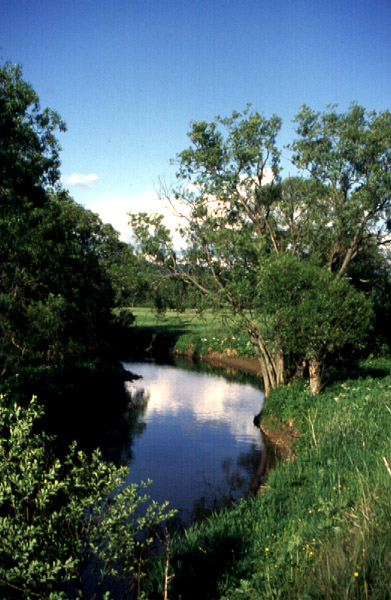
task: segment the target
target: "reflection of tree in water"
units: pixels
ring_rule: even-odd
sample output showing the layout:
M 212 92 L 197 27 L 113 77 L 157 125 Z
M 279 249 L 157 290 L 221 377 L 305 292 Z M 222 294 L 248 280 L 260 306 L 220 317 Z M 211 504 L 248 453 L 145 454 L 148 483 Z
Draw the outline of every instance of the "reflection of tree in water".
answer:
M 117 464 L 127 464 L 132 457 L 132 446 L 135 438 L 142 434 L 146 426 L 143 417 L 148 400 L 143 390 L 139 390 L 137 398 L 130 398 L 124 386 L 123 378 L 105 376 L 94 373 L 77 373 L 71 372 L 68 377 L 56 382 L 52 387 L 41 391 L 38 396 L 47 408 L 42 424 L 43 429 L 48 433 L 56 436 L 56 444 L 60 452 L 66 452 L 71 442 L 76 439 L 79 447 L 89 453 L 99 446 L 105 459 L 111 460 Z
M 266 451 L 255 442 L 253 441 L 249 450 L 238 455 L 235 466 L 233 459 L 229 458 L 222 461 L 221 468 L 224 478 L 223 482 L 219 484 L 211 482 L 205 482 L 205 486 L 209 491 L 193 503 L 192 518 L 195 521 L 201 520 L 205 515 L 214 510 L 227 506 L 243 497 L 256 492 L 261 482 L 264 475 L 267 464 L 266 455 Z
M 134 458 L 132 448 L 135 439 L 141 436 L 145 430 L 147 424 L 143 419 L 147 406 L 149 398 L 149 394 L 143 389 L 135 389 L 127 388 L 126 395 L 128 400 L 125 408 L 116 418 L 112 424 L 112 427 L 106 432 L 107 440 L 104 453 L 106 458 L 118 465 L 129 465 Z

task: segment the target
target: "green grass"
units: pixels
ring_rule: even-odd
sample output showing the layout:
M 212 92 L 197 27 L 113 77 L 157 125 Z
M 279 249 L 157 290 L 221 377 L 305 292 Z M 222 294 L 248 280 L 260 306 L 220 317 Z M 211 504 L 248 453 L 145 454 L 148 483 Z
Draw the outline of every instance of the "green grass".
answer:
M 263 414 L 265 421 L 273 414 L 286 423 L 292 419 L 301 436 L 296 443 L 294 460 L 277 466 L 271 473 L 264 490 L 258 497 L 243 501 L 232 508 L 224 510 L 173 539 L 169 572 L 176 575 L 170 581 L 169 600 L 249 600 L 285 598 L 290 599 L 389 599 L 391 595 L 391 476 L 385 463 L 391 464 L 391 376 L 383 374 L 391 365 L 384 362 L 380 365 L 368 363 L 362 365 L 363 377 L 335 383 L 317 397 L 310 395 L 305 385 L 299 383 L 271 392 Z M 162 598 L 164 557 L 156 565 L 150 580 L 149 599 Z
M 156 336 L 165 336 L 165 340 L 172 350 L 178 353 L 198 355 L 205 355 L 212 352 L 225 353 L 232 351 L 239 356 L 254 356 L 253 349 L 247 331 L 243 331 L 233 326 L 227 315 L 221 312 L 217 315 L 213 310 L 206 310 L 201 314 L 195 310 L 188 309 L 182 313 L 171 310 L 167 310 L 164 314 L 159 314 L 151 308 L 141 307 L 132 307 L 131 310 L 135 317 L 135 328 L 144 329 L 149 328 L 154 330 Z

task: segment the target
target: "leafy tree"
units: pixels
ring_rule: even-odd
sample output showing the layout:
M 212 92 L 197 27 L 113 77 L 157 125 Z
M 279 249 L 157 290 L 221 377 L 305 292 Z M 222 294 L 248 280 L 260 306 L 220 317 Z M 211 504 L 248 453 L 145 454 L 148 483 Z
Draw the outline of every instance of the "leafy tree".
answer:
M 44 206 L 33 207 L 23 221 L 16 215 L 4 214 L 4 219 L 0 221 L 0 227 L 7 230 L 0 240 L 0 246 L 5 255 L 1 265 L 0 296 L 0 325 L 2 370 L 8 375 L 16 372 L 28 364 L 37 366 L 58 364 L 65 361 L 76 362 L 89 354 L 94 356 L 102 346 L 102 341 L 107 337 L 113 294 L 109 279 L 101 265 L 96 250 L 99 240 L 97 233 L 86 219 L 82 208 L 77 206 L 64 192 L 45 192 Z
M 323 204 L 327 212 L 328 245 L 325 249 L 328 268 L 342 275 L 346 273 L 348 267 L 358 254 L 367 248 L 389 244 L 389 236 L 391 219 L 391 172 L 390 168 L 391 154 L 391 113 L 387 110 L 380 113 L 373 111 L 368 112 L 360 105 L 353 103 L 345 113 L 338 113 L 335 105 L 329 106 L 326 112 L 315 111 L 304 105 L 297 114 L 295 120 L 297 137 L 291 145 L 294 164 L 309 173 L 313 181 L 319 182 L 327 187 L 328 194 L 323 198 Z
M 369 338 L 367 335 L 367 345 L 368 353 L 383 356 L 390 353 L 391 341 L 391 274 L 390 251 L 382 247 L 373 246 L 369 248 L 361 251 L 354 261 L 351 262 L 347 272 L 349 279 L 355 287 L 363 292 L 372 302 L 375 316 L 372 329 Z
M 127 261 L 127 267 L 131 261 L 129 252 L 123 248 L 114 230 L 102 224 L 97 216 L 77 205 L 59 185 L 59 146 L 55 133 L 66 129 L 57 112 L 40 108 L 38 96 L 30 85 L 23 80 L 21 68 L 5 63 L 0 69 L 0 374 L 8 378 L 29 367 L 37 368 L 65 364 L 76 364 L 101 354 L 108 336 L 112 308 L 116 295 L 118 303 L 129 281 L 124 285 L 113 277 L 115 252 Z
M 352 286 L 346 278 L 338 278 L 328 271 L 309 261 L 300 261 L 294 254 L 273 255 L 266 261 L 259 277 L 254 300 L 255 312 L 259 306 L 259 319 L 263 319 L 265 333 L 269 345 L 276 345 L 284 355 L 290 357 L 289 364 L 298 366 L 299 373 L 305 361 L 309 362 L 310 389 L 313 394 L 321 391 L 323 369 L 326 358 L 346 346 L 364 347 L 373 316 L 372 302 Z
M 24 192 L 31 192 L 31 186 L 48 184 L 53 185 L 59 180 L 59 145 L 54 133 L 58 130 L 66 131 L 65 124 L 56 112 L 49 109 L 41 110 L 38 96 L 31 86 L 22 79 L 22 68 L 18 65 L 12 65 L 8 62 L 0 68 L 0 189 L 3 206 L 6 202 L 9 206 L 18 204 L 18 199 L 15 194 L 16 189 L 22 196 Z
M 184 207 L 177 210 L 185 215 L 186 225 L 184 232 L 188 246 L 180 262 L 169 245 L 167 232 L 158 217 L 147 217 L 143 215 L 131 215 L 133 230 L 140 243 L 142 250 L 154 255 L 159 263 L 193 285 L 202 293 L 208 295 L 216 307 L 228 304 L 232 310 L 233 317 L 249 330 L 260 357 L 262 371 L 266 389 L 284 382 L 283 363 L 281 357 L 268 350 L 260 328 L 250 317 L 248 310 L 251 306 L 249 293 L 253 288 L 262 257 L 273 249 L 272 224 L 270 218 L 270 210 L 278 191 L 279 153 L 276 146 L 276 138 L 281 122 L 275 115 L 268 121 L 256 113 L 251 113 L 248 106 L 243 115 L 235 112 L 230 119 L 217 118 L 214 123 L 193 123 L 189 134 L 193 146 L 179 155 L 178 180 L 184 184 L 174 191 L 169 199 L 174 203 L 178 199 Z M 275 177 L 271 184 L 265 184 L 265 178 L 272 173 Z M 225 138 L 219 127 L 226 131 Z
M 309 177 L 291 177 L 284 181 L 280 179 L 279 152 L 276 141 L 281 122 L 274 114 L 269 120 L 247 107 L 243 113 L 234 112 L 230 118 L 216 118 L 211 124 L 204 121 L 192 123 L 189 135 L 192 145 L 178 155 L 177 185 L 161 192 L 184 218 L 182 232 L 187 245 L 180 255 L 170 245 L 167 231 L 158 216 L 131 215 L 131 223 L 142 250 L 155 258 L 156 262 L 209 297 L 215 307 L 230 307 L 233 321 L 249 332 L 255 351 L 259 357 L 266 392 L 288 380 L 292 369 L 290 353 L 280 342 L 276 330 L 270 335 L 270 312 L 265 299 L 256 293 L 265 265 L 271 256 L 293 255 L 305 263 L 310 258 L 322 269 L 342 278 L 357 255 L 370 247 L 389 243 L 387 226 L 390 206 L 388 165 L 391 143 L 390 114 L 386 111 L 377 116 L 353 104 L 347 113 L 315 113 L 304 107 L 297 116 L 297 138 L 292 145 L 295 166 L 309 170 Z M 346 308 L 353 293 L 344 282 L 339 290 L 313 268 L 312 296 L 320 295 L 315 305 L 322 306 L 323 316 L 330 321 L 322 327 L 322 335 L 332 331 L 332 315 L 322 300 L 321 285 L 326 285 L 331 295 L 345 294 Z M 298 350 L 308 360 L 319 336 L 316 311 L 307 306 L 306 345 Z M 343 340 L 342 327 L 348 324 L 344 315 L 338 335 Z M 285 286 L 287 298 L 295 292 Z M 336 347 L 332 338 L 324 343 Z M 313 345 L 308 341 L 311 334 L 314 339 Z M 363 314 L 368 312 L 364 301 Z M 298 303 L 304 308 L 303 299 Z
M 14 405 L 7 406 L 7 398 L 0 397 L 0 583 L 1 597 L 7 600 L 22 598 L 27 600 L 75 597 L 92 599 L 108 590 L 115 580 L 121 581 L 124 589 L 131 588 L 137 580 L 140 593 L 140 582 L 145 572 L 147 548 L 152 544 L 157 526 L 176 512 L 166 510 L 168 504 L 159 505 L 140 491 L 149 484 L 123 486 L 128 469 L 118 468 L 103 461 L 98 450 L 90 458 L 73 445 L 63 461 L 52 455 L 50 438 L 35 431 L 36 421 L 43 413 L 34 398 L 26 409 Z

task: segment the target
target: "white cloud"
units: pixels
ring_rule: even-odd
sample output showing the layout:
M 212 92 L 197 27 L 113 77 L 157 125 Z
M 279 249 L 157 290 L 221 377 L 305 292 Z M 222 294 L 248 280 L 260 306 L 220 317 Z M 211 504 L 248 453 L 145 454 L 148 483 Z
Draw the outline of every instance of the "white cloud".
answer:
M 93 184 L 99 180 L 99 176 L 97 174 L 93 173 L 86 175 L 74 173 L 69 176 L 62 177 L 62 182 L 66 185 L 70 186 L 89 187 Z
M 136 213 L 140 212 L 164 214 L 164 224 L 171 230 L 174 241 L 174 246 L 179 249 L 182 245 L 180 236 L 175 231 L 181 221 L 180 217 L 174 215 L 171 207 L 160 199 L 155 191 L 150 190 L 144 192 L 137 197 L 128 196 L 126 197 L 113 197 L 101 198 L 94 200 L 90 208 L 93 212 L 98 213 L 101 219 L 105 223 L 111 223 L 116 230 L 119 231 L 121 239 L 126 242 L 131 242 L 131 229 L 128 224 L 129 220 L 128 212 Z

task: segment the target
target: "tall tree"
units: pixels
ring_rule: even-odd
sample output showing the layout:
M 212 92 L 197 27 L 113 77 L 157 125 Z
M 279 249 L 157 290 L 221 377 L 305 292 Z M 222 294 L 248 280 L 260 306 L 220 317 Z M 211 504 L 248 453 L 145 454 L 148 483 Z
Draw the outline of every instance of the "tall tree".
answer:
M 109 323 L 113 294 L 108 275 L 101 263 L 98 250 L 106 239 L 107 235 L 99 219 L 78 206 L 59 185 L 59 146 L 55 133 L 66 128 L 57 113 L 48 109 L 41 110 L 37 95 L 29 84 L 23 80 L 21 68 L 7 63 L 0 68 L 0 371 L 3 376 L 15 374 L 25 365 L 43 366 L 60 364 L 66 361 L 77 361 L 97 352 L 102 343 Z
M 211 124 L 204 121 L 192 123 L 189 135 L 192 145 L 178 155 L 177 186 L 162 192 L 183 217 L 186 248 L 180 256 L 168 244 L 167 232 L 157 216 L 131 215 L 131 224 L 143 250 L 179 277 L 191 283 L 202 293 L 212 298 L 215 306 L 230 307 L 233 320 L 248 331 L 256 353 L 259 357 L 266 393 L 271 389 L 286 382 L 291 370 L 290 353 L 275 331 L 275 338 L 270 337 L 270 312 L 263 297 L 257 294 L 269 257 L 290 254 L 305 262 L 311 259 L 317 266 L 343 277 L 347 268 L 361 249 L 370 245 L 387 243 L 387 222 L 389 206 L 388 154 L 391 146 L 388 111 L 377 116 L 354 105 L 345 115 L 331 117 L 334 128 L 324 129 L 324 140 L 321 145 L 311 128 L 316 118 L 309 118 L 310 109 L 303 109 L 297 116 L 298 127 L 297 138 L 292 146 L 295 165 L 310 169 L 310 176 L 280 180 L 279 152 L 276 141 L 281 122 L 275 114 L 268 120 L 247 106 L 243 113 L 234 112 L 230 118 L 216 118 Z M 348 307 L 350 294 L 346 281 L 338 292 L 342 307 Z M 322 294 L 320 275 L 313 269 L 312 294 Z M 308 311 L 307 317 L 312 316 L 314 340 L 318 335 L 315 312 Z M 307 338 L 306 347 L 301 349 L 308 361 L 311 345 Z M 332 320 L 330 312 L 323 306 L 323 317 Z M 353 158 L 359 149 L 362 156 L 361 164 Z M 327 122 L 327 113 L 321 113 L 316 117 Z M 273 266 L 277 278 L 279 268 L 276 261 Z M 318 361 L 324 353 L 311 358 Z M 349 127 L 355 131 L 346 134 Z
M 58 130 L 65 131 L 67 127 L 56 112 L 48 108 L 41 110 L 38 96 L 30 84 L 23 80 L 21 67 L 7 62 L 0 69 L 0 186 L 2 203 L 8 200 L 10 204 L 16 201 L 15 192 L 31 191 L 31 186 L 54 185 L 58 181 L 60 164 L 59 157 L 60 147 L 55 134 Z
M 322 199 L 328 216 L 327 228 L 329 233 L 329 242 L 326 251 L 328 268 L 341 276 L 346 273 L 349 265 L 360 252 L 371 247 L 390 244 L 391 206 L 391 112 L 387 110 L 380 113 L 373 111 L 369 112 L 354 102 L 345 113 L 338 113 L 335 104 L 322 113 L 303 106 L 296 116 L 296 129 L 297 137 L 292 144 L 294 164 L 309 173 L 312 180 L 327 186 L 328 194 Z

